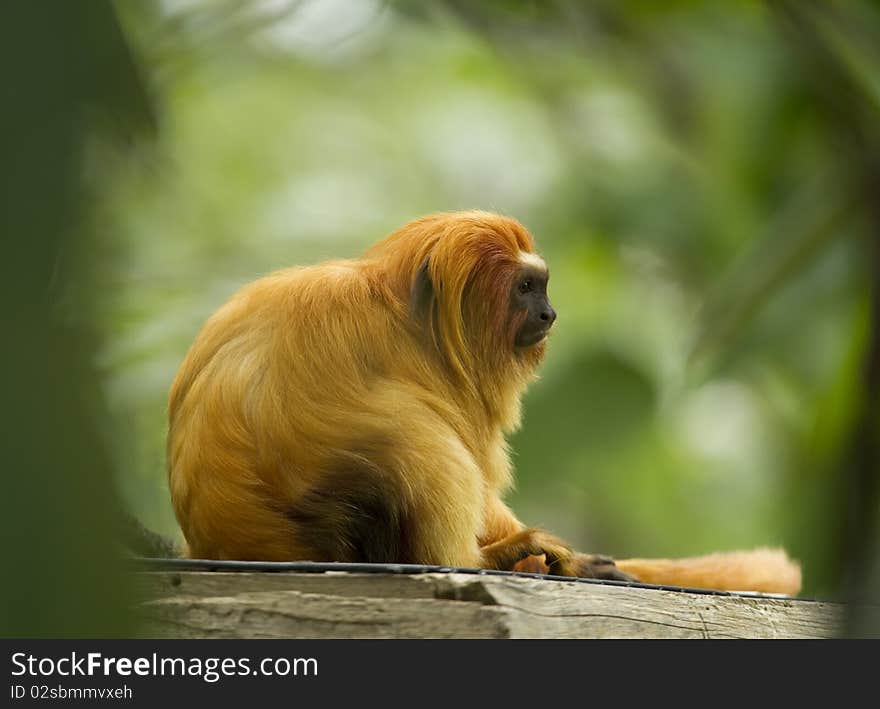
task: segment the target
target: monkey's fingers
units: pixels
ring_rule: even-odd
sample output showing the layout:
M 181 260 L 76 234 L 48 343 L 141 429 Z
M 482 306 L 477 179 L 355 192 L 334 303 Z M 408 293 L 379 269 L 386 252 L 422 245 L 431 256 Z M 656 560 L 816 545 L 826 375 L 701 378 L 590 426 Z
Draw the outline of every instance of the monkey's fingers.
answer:
M 519 561 L 514 565 L 513 570 L 518 572 L 538 574 L 546 574 L 550 573 L 543 554 L 541 555 L 531 555 Z
M 566 558 L 560 558 L 556 564 L 549 564 L 551 574 L 566 576 L 631 582 L 638 580 L 618 569 L 612 558 L 602 555 L 576 553 Z
M 535 536 L 535 541 L 536 546 L 530 551 L 534 555 L 539 555 L 543 553 L 546 565 L 550 568 L 549 573 L 557 573 L 553 569 L 565 564 L 566 561 L 571 559 L 577 554 L 561 540 L 558 538 L 545 532 L 538 532 Z
M 530 556 L 546 555 L 546 564 L 550 566 L 561 559 L 570 557 L 574 552 L 560 539 L 540 529 L 530 528 L 520 531 L 501 540 L 485 546 L 481 549 L 482 563 L 483 568 L 489 568 L 509 570 L 513 569 L 515 564 Z

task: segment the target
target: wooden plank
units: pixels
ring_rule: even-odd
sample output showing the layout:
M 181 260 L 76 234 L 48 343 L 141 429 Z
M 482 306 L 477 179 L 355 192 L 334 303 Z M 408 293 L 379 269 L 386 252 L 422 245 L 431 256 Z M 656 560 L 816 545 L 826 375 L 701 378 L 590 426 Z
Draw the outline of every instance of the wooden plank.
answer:
M 788 599 L 723 596 L 603 585 L 516 579 L 489 579 L 477 593 L 488 592 L 496 606 L 512 611 L 506 618 L 511 637 L 534 638 L 809 638 L 834 637 L 842 616 L 840 605 Z M 463 579 L 453 579 L 449 583 L 462 584 Z
M 144 604 L 141 608 L 147 623 L 143 634 L 150 637 L 211 638 L 497 638 L 509 636 L 503 620 L 503 611 L 474 604 L 428 599 L 363 598 L 304 593 L 297 591 L 245 592 L 233 597 L 182 597 L 162 599 Z
M 144 596 L 150 598 L 181 596 L 227 596 L 253 592 L 280 591 L 296 591 L 348 597 L 399 598 L 434 598 L 434 583 L 417 582 L 419 577 L 395 574 L 351 574 L 335 572 L 319 573 L 201 572 L 188 571 L 184 572 L 145 572 L 135 574 L 137 587 Z
M 143 572 L 136 575 L 146 599 L 140 606 L 146 637 L 407 638 L 813 638 L 834 636 L 842 617 L 842 607 L 838 604 L 762 597 L 735 597 L 512 577 L 442 574 L 403 575 L 326 573 L 322 574 L 187 572 Z

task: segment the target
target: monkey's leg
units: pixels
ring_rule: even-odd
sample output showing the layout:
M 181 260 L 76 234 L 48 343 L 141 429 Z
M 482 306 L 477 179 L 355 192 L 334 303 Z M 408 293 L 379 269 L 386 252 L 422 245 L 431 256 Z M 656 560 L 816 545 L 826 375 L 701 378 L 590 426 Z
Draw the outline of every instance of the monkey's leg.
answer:
M 482 525 L 485 482 L 475 458 L 450 425 L 423 401 L 422 391 L 398 382 L 388 382 L 374 387 L 369 405 L 375 413 L 366 418 L 359 431 L 363 440 L 352 445 L 366 465 L 353 480 L 359 491 L 372 491 L 369 496 L 373 503 L 368 515 L 361 516 L 360 533 L 380 540 L 396 538 L 393 553 L 382 558 L 371 556 L 364 560 L 477 568 L 480 558 L 477 536 Z M 338 484 L 328 490 L 328 502 L 344 502 L 333 515 L 344 515 L 347 520 L 365 497 L 363 492 L 340 501 Z M 397 521 L 392 529 L 383 532 L 386 520 Z M 378 514 L 379 507 L 392 508 L 393 514 Z M 351 549 L 364 548 L 357 539 L 352 539 Z M 372 549 L 382 546 L 373 542 Z
M 500 500 L 494 497 L 488 506 L 485 520 L 486 532 L 481 538 L 482 567 L 505 570 L 519 570 L 565 576 L 631 581 L 632 577 L 618 569 L 610 557 L 575 552 L 562 540 L 540 529 L 526 528 Z
M 315 557 L 312 548 L 300 539 L 292 520 L 281 510 L 273 499 L 257 492 L 258 484 L 255 478 L 242 475 L 240 478 L 229 476 L 212 487 L 205 485 L 192 493 L 177 514 L 188 545 L 187 555 L 191 558 L 273 561 L 308 560 L 323 560 Z

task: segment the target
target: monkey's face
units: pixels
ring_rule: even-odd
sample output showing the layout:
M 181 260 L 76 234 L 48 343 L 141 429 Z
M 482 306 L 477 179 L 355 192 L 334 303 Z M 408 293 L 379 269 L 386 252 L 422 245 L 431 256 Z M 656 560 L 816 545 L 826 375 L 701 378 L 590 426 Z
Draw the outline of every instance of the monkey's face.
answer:
M 546 269 L 536 265 L 527 265 L 514 278 L 512 291 L 510 296 L 511 310 L 517 327 L 514 339 L 515 348 L 530 348 L 545 339 L 556 318 L 556 313 L 549 301 L 547 289 L 549 274 Z
M 370 255 L 378 259 L 394 258 L 399 249 L 401 267 L 408 280 L 410 311 L 413 322 L 427 338 L 425 344 L 440 353 L 453 370 L 467 376 L 489 374 L 488 379 L 521 383 L 527 379 L 543 357 L 546 338 L 557 316 L 547 296 L 548 271 L 546 263 L 536 252 L 532 236 L 516 221 L 481 212 L 441 215 L 427 224 L 419 223 L 418 229 L 400 230 L 371 250 Z M 420 264 L 414 272 L 409 270 L 415 262 Z

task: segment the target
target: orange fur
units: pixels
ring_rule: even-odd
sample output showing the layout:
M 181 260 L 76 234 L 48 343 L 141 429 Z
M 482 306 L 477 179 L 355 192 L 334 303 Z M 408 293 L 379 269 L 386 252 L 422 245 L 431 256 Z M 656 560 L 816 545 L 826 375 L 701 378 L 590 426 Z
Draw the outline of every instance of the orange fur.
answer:
M 327 560 L 326 541 L 313 539 L 334 525 L 312 518 L 324 502 L 316 497 L 340 475 L 378 499 L 383 496 L 397 508 L 389 512 L 405 535 L 403 561 L 475 567 L 484 564 L 477 539 L 486 536 L 486 509 L 511 485 L 511 470 L 503 433 L 519 425 L 519 399 L 544 351 L 543 342 L 524 352 L 513 352 L 508 324 L 494 314 L 507 311 L 507 289 L 520 252 L 534 250 L 533 238 L 516 221 L 482 212 L 434 215 L 409 224 L 369 249 L 362 258 L 278 271 L 245 287 L 208 319 L 181 366 L 170 393 L 168 452 L 170 495 L 192 555 L 213 558 Z M 426 328 L 412 318 L 410 296 L 418 270 L 427 260 L 437 297 Z M 296 509 L 304 498 L 315 510 Z
M 704 556 L 680 559 L 639 559 L 619 560 L 615 563 L 619 568 L 646 583 L 734 591 L 750 591 L 791 595 L 797 595 L 801 588 L 801 571 L 799 565 L 788 558 L 782 549 L 759 548 L 754 550 L 711 554 Z
M 169 397 L 168 476 L 172 501 L 192 557 L 228 559 L 401 562 L 507 569 L 541 554 L 551 573 L 573 576 L 621 577 L 609 559 L 574 553 L 564 542 L 541 530 L 525 528 L 501 500 L 513 481 L 505 435 L 520 424 L 520 398 L 544 354 L 545 342 L 517 348 L 514 341 L 526 315 L 510 296 L 522 268 L 542 268 L 531 235 L 517 221 L 483 211 L 432 215 L 409 223 L 369 249 L 361 258 L 281 270 L 245 286 L 207 320 L 182 363 Z M 654 566 L 633 560 L 628 568 L 641 579 Z

